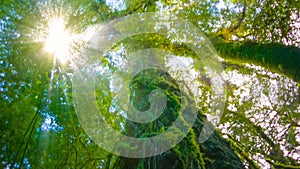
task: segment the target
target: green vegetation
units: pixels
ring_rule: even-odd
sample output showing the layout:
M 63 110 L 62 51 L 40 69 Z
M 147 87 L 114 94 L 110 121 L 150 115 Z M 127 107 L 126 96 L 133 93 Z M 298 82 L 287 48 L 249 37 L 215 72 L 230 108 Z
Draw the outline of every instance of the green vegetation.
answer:
M 194 168 L 299 168 L 300 128 L 300 48 L 299 24 L 300 20 L 300 0 L 283 0 L 279 2 L 272 0 L 225 0 L 223 4 L 218 0 L 201 1 L 145 0 L 124 1 L 117 9 L 103 0 L 56 1 L 0 0 L 0 150 L 0 168 L 103 168 L 107 169 L 140 168 Z M 65 65 L 44 50 L 49 20 L 59 17 L 65 18 L 66 29 L 73 34 L 82 34 L 93 25 L 102 24 L 118 18 L 132 14 L 156 11 L 169 12 L 188 20 L 202 30 L 211 41 L 219 55 L 224 59 L 224 70 L 232 73 L 234 69 L 239 74 L 252 79 L 244 82 L 242 87 L 227 79 L 227 100 L 220 126 L 206 142 L 200 144 L 198 140 L 203 124 L 207 118 L 210 83 L 204 75 L 199 80 L 203 94 L 201 105 L 190 105 L 198 114 L 194 125 L 186 137 L 172 149 L 156 156 L 144 158 L 128 158 L 115 155 L 101 148 L 89 137 L 81 126 L 74 108 L 72 91 L 73 61 L 81 59 L 73 56 Z M 110 89 L 110 80 L 106 74 L 96 74 L 99 78 L 95 87 L 95 95 L 98 106 L 108 124 L 123 134 L 136 137 L 148 137 L 160 134 L 167 130 L 177 117 L 183 118 L 179 111 L 181 100 L 194 100 L 188 92 L 179 97 L 179 87 L 169 74 L 154 69 L 142 72 L 133 78 L 130 88 L 130 98 L 132 105 L 142 111 L 149 109 L 148 95 L 153 89 L 162 88 L 167 97 L 167 106 L 161 117 L 148 124 L 131 122 L 120 115 L 122 107 L 113 107 L 114 96 Z M 174 42 L 170 38 L 154 34 L 134 36 L 112 46 L 111 52 L 118 52 L 124 47 L 129 54 L 147 48 L 158 48 L 183 57 L 194 57 L 195 53 L 189 49 L 186 45 Z M 113 73 L 119 66 L 111 55 L 99 56 L 99 64 L 108 69 L 107 74 Z M 267 73 L 263 74 L 257 70 L 244 67 L 242 63 L 252 63 L 266 68 Z M 73 45 L 73 54 L 82 49 L 82 44 L 79 42 Z M 248 96 L 236 95 L 245 92 L 250 88 Z M 276 81 L 277 87 L 272 88 L 271 80 Z M 135 64 L 147 64 L 142 60 L 137 60 Z M 265 75 L 276 72 L 285 76 L 273 75 Z M 117 146 L 129 146 L 131 143 L 123 143 Z M 233 106 L 237 107 L 236 111 L 227 107 Z M 261 106 L 262 102 L 271 104 Z M 258 100 L 263 95 L 265 100 Z
M 216 40 L 216 42 L 213 41 L 214 46 L 222 58 L 227 60 L 231 60 L 236 63 L 251 63 L 265 67 L 272 71 L 282 73 L 293 79 L 299 83 L 300 81 L 300 49 L 296 47 L 288 46 L 283 45 L 278 43 L 272 43 L 262 44 L 255 42 L 251 41 L 241 42 L 225 42 L 220 40 Z

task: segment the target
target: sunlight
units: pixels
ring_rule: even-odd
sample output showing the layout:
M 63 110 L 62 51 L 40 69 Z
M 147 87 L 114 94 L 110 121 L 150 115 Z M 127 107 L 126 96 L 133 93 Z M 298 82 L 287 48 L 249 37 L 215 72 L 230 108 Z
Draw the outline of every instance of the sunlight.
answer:
M 63 20 L 64 19 L 57 18 L 59 19 L 55 19 L 50 22 L 49 23 L 49 33 L 45 43 L 45 51 L 46 51 L 52 54 L 58 59 L 59 59 L 61 63 L 65 63 L 68 59 L 69 52 L 70 48 L 71 37 L 69 33 L 65 29 L 65 24 Z

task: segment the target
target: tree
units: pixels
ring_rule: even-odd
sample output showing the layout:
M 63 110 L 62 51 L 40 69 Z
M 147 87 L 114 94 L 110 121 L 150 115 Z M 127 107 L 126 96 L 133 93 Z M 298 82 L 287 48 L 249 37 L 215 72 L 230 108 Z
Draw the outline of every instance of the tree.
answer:
M 223 8 L 218 7 L 219 1 L 153 1 L 149 0 L 141 1 L 126 1 L 121 9 L 115 9 L 104 1 L 50 1 L 46 2 L 28 1 L 12 1 L 2 0 L 0 10 L 0 42 L 2 47 L 0 53 L 0 80 L 0 104 L 1 134 L 0 145 L 2 150 L 0 154 L 1 168 L 126 168 L 173 168 L 244 168 L 259 168 L 263 166 L 278 168 L 296 168 L 300 161 L 291 155 L 299 153 L 299 104 L 299 72 L 300 68 L 299 53 L 299 12 L 299 0 L 291 1 L 285 0 L 280 3 L 272 0 L 243 1 L 237 0 L 225 1 Z M 43 50 L 44 42 L 38 39 L 45 39 L 48 20 L 52 17 L 65 17 L 68 21 L 66 27 L 74 33 L 79 34 L 94 24 L 106 22 L 124 16 L 136 13 L 155 11 L 171 12 L 192 22 L 207 34 L 221 57 L 226 59 L 224 66 L 247 75 L 251 74 L 249 69 L 242 66 L 236 66 L 242 63 L 252 63 L 264 66 L 270 70 L 284 74 L 294 79 L 297 83 L 278 75 L 274 77 L 267 76 L 271 80 L 279 80 L 278 84 L 283 94 L 278 94 L 278 102 L 285 102 L 280 104 L 271 101 L 271 108 L 255 106 L 258 102 L 255 94 L 250 98 L 234 95 L 238 91 L 246 90 L 234 84 L 229 84 L 227 106 L 240 105 L 237 111 L 226 109 L 221 120 L 221 125 L 228 125 L 226 134 L 221 130 L 216 130 L 209 140 L 200 145 L 197 140 L 205 120 L 205 110 L 198 110 L 197 121 L 185 139 L 173 149 L 157 156 L 140 159 L 130 159 L 113 155 L 99 147 L 85 132 L 78 120 L 73 106 L 72 87 L 73 70 L 69 67 L 58 62 L 53 66 L 54 57 Z M 129 50 L 136 50 L 153 47 L 165 49 L 178 55 L 193 55 L 187 47 L 183 45 L 171 43 L 168 38 L 154 35 L 147 35 L 134 37 L 115 46 L 111 51 L 116 51 L 123 45 Z M 156 79 L 159 72 L 149 71 L 136 76 L 132 90 L 141 95 L 147 94 L 162 79 Z M 114 127 L 124 132 L 120 122 L 125 119 L 116 115 L 111 115 L 109 110 L 113 96 L 98 86 L 97 92 L 98 96 L 104 98 L 98 100 L 99 107 L 107 112 L 106 120 L 111 122 Z M 269 114 L 277 113 L 272 122 L 265 126 L 253 120 L 259 112 L 265 112 Z M 149 106 L 147 100 L 132 98 L 133 104 L 145 109 Z M 106 57 L 102 62 L 112 70 L 115 66 L 111 57 Z M 176 93 L 172 93 L 176 88 L 170 91 L 169 104 L 176 107 Z M 149 135 L 158 129 L 140 125 L 138 130 L 145 131 Z M 203 91 L 209 92 L 210 84 L 203 79 Z M 260 90 L 269 100 L 274 96 L 268 91 Z M 132 131 L 130 121 L 126 121 L 125 131 Z M 147 76 L 152 78 L 153 86 L 148 86 Z M 261 78 L 261 83 L 265 83 L 264 87 L 273 85 Z M 176 111 L 165 118 L 174 118 Z M 167 75 L 162 77 L 172 82 Z M 266 76 L 251 69 L 262 77 Z M 129 134 L 140 136 L 138 132 Z M 254 111 L 247 114 L 249 109 Z M 267 126 L 274 131 L 268 130 Z M 264 116 L 263 120 L 268 121 Z M 261 158 L 265 163 L 260 162 Z M 168 126 L 167 122 L 163 123 Z

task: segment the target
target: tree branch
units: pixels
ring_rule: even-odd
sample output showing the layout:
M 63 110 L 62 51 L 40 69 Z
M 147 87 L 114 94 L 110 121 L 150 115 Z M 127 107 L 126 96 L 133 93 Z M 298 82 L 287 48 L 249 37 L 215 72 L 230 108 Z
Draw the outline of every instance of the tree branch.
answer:
M 244 0 L 244 5 L 242 13 L 242 16 L 239 20 L 238 24 L 233 27 L 229 30 L 229 33 L 231 33 L 239 28 L 242 24 L 242 23 L 244 20 L 246 16 L 247 6 L 246 0 Z

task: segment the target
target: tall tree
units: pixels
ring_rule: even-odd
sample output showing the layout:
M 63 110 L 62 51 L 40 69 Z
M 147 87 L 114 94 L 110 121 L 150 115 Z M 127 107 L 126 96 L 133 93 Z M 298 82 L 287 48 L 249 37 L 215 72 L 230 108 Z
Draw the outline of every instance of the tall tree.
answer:
M 0 94 L 0 149 L 0 168 L 191 168 L 259 168 L 263 167 L 284 168 L 299 168 L 299 135 L 299 99 L 299 89 L 300 69 L 299 32 L 300 4 L 299 0 L 278 2 L 273 0 L 183 1 L 155 1 L 151 0 L 139 1 L 126 1 L 116 6 L 102 0 L 89 1 L 85 0 L 73 1 L 34 1 L 0 0 Z M 74 34 L 82 34 L 94 24 L 106 23 L 114 19 L 136 13 L 157 11 L 175 14 L 190 21 L 205 33 L 211 40 L 222 58 L 240 63 L 255 63 L 277 72 L 286 74 L 298 83 L 288 80 L 276 75 L 271 80 L 282 80 L 278 84 L 284 92 L 277 98 L 282 104 L 272 102 L 271 107 L 258 107 L 255 92 L 246 104 L 235 94 L 246 92 L 245 88 L 234 85 L 229 85 L 227 106 L 239 105 L 239 112 L 227 108 L 221 120 L 229 132 L 225 134 L 217 129 L 206 142 L 199 144 L 198 140 L 205 118 L 206 109 L 198 110 L 196 123 L 185 138 L 171 150 L 153 157 L 136 159 L 120 157 L 107 152 L 98 146 L 86 133 L 78 120 L 73 104 L 72 88 L 73 70 L 70 62 L 65 65 L 44 50 L 45 40 L 48 34 L 48 23 L 51 19 L 62 17 L 66 20 L 65 28 Z M 142 95 L 147 95 L 152 88 L 163 85 L 168 96 L 168 105 L 177 107 L 176 85 L 169 83 L 172 79 L 168 76 L 155 71 L 138 74 L 133 81 L 131 91 L 137 93 L 132 99 L 133 105 L 146 110 L 149 106 L 148 100 Z M 124 119 L 111 111 L 113 96 L 108 92 L 109 81 L 103 77 L 103 86 L 96 87 L 99 108 L 105 112 L 106 119 L 116 129 L 129 135 L 147 137 L 158 132 L 159 121 L 154 122 L 152 126 L 133 125 L 128 120 L 123 127 Z M 113 52 L 124 45 L 127 50 L 136 50 L 148 48 L 156 48 L 165 49 L 178 55 L 194 55 L 185 45 L 171 43 L 169 38 L 149 34 L 144 36 L 136 36 L 111 48 Z M 265 111 L 271 116 L 275 111 L 277 114 L 272 121 L 264 126 L 254 120 L 260 113 Z M 174 108 L 159 120 L 167 127 L 178 113 Z M 99 61 L 112 70 L 116 66 L 112 56 Z M 223 66 L 235 69 L 247 75 L 249 70 L 231 63 Z M 205 92 L 209 91 L 210 85 L 205 76 L 202 80 Z M 269 99 L 274 96 L 266 90 L 259 90 Z M 264 79 L 269 72 L 260 74 L 251 69 Z M 80 44 L 76 44 L 73 52 L 80 49 Z M 253 77 L 252 85 L 258 85 Z M 272 83 L 265 82 L 267 86 L 272 86 Z M 258 110 L 247 114 L 251 109 Z M 139 130 L 132 130 L 133 126 Z M 186 99 L 190 99 L 186 93 Z M 267 126 L 273 131 L 267 130 Z

